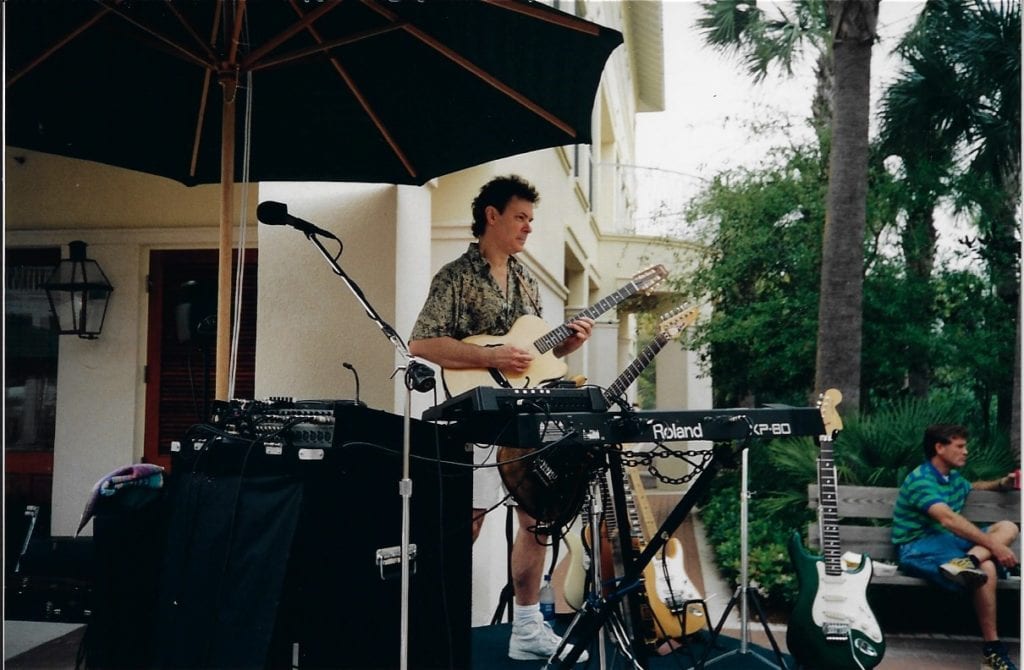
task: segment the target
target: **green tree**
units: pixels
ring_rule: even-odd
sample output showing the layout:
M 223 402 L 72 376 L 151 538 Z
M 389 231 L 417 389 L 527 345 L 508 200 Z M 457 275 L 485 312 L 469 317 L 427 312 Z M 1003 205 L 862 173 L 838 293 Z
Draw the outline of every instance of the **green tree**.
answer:
M 949 193 L 962 210 L 973 214 L 978 228 L 976 238 L 966 238 L 984 263 L 997 295 L 1006 305 L 1006 316 L 1016 324 L 1019 301 L 1019 221 L 1016 214 L 1020 199 L 1020 26 L 1020 2 L 984 2 L 980 0 L 930 0 L 898 48 L 907 63 L 883 99 L 881 118 L 883 147 L 903 159 L 907 222 L 903 234 L 908 267 L 920 282 L 931 269 L 934 252 L 934 227 L 931 217 L 939 197 Z M 998 388 L 1000 424 L 1015 428 L 1012 441 L 1019 454 L 1019 356 L 1019 346 L 1000 348 L 1005 379 Z M 1015 332 L 1019 344 L 1019 323 Z
M 697 300 L 711 300 L 710 318 L 695 328 L 696 344 L 704 355 L 704 363 L 711 373 L 715 406 L 736 406 L 758 400 L 805 403 L 812 379 L 820 244 L 825 186 L 820 156 L 815 148 L 803 147 L 774 153 L 767 165 L 717 175 L 688 208 L 687 218 L 702 230 L 702 240 L 708 251 L 701 258 L 687 288 Z

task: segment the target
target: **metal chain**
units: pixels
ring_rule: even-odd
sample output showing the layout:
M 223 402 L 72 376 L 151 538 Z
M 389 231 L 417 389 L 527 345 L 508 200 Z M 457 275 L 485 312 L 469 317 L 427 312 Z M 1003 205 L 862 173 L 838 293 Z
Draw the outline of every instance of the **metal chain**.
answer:
M 616 450 L 624 467 L 645 467 L 650 475 L 665 484 L 676 485 L 687 483 L 703 472 L 713 457 L 713 450 L 709 449 L 699 450 L 679 450 L 671 449 L 661 443 L 657 443 L 653 449 L 645 451 L 630 451 L 622 450 L 618 447 L 609 447 Z M 679 477 L 670 477 L 661 473 L 656 466 L 656 459 L 681 459 L 691 466 L 689 472 Z

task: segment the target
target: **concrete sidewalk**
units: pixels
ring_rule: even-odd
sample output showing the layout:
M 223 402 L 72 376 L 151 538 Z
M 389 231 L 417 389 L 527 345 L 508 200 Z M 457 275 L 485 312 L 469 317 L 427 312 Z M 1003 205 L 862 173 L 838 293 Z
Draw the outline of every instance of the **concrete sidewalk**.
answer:
M 887 648 L 884 658 L 875 670 L 965 670 L 979 667 L 981 642 L 978 638 L 929 635 L 894 635 L 886 638 Z M 6 660 L 3 666 L 9 670 L 74 670 L 76 654 L 85 628 L 78 628 L 56 639 L 33 648 Z M 748 628 L 749 642 L 770 650 L 770 644 L 760 624 L 753 624 Z M 773 626 L 772 635 L 784 653 L 787 651 L 785 643 L 785 628 Z M 770 666 L 753 657 L 756 653 L 751 646 L 747 651 L 751 657 L 745 667 L 762 670 Z M 723 628 L 722 634 L 739 639 L 740 629 Z M 1011 640 L 1014 649 L 1013 658 L 1019 664 L 1020 640 Z M 775 665 L 774 655 L 761 656 Z M 714 668 L 713 654 L 707 667 Z

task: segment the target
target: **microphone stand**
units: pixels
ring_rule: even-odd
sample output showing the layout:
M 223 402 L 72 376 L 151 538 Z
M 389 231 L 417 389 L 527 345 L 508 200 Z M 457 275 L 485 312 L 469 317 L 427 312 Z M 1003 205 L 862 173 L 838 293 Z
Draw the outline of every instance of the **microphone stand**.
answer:
M 309 242 L 314 244 L 328 263 L 334 273 L 342 279 L 364 309 L 367 315 L 381 330 L 406 360 L 405 366 L 399 366 L 396 371 L 404 369 L 404 381 L 406 389 L 406 397 L 403 419 L 403 443 L 402 476 L 399 482 L 399 494 L 402 498 L 401 561 L 401 613 L 400 636 L 400 670 L 408 670 L 409 612 L 409 571 L 410 505 L 412 493 L 412 482 L 410 476 L 410 411 L 412 391 L 427 392 L 432 390 L 436 383 L 433 369 L 412 356 L 406 344 L 391 325 L 384 321 L 368 301 L 360 288 L 344 271 L 320 241 L 315 230 L 302 230 Z

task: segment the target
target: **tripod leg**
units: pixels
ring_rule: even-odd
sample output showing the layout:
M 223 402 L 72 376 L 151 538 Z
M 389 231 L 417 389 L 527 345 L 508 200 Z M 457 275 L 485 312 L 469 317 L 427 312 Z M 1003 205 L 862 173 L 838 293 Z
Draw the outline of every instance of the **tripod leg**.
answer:
M 506 571 L 507 581 L 501 592 L 496 609 L 492 617 L 491 625 L 495 625 L 501 622 L 502 613 L 508 608 L 508 621 L 511 622 L 513 617 L 513 608 L 514 588 L 512 578 L 511 562 L 513 539 L 513 514 L 511 506 L 507 506 L 507 510 L 505 527 L 506 543 Z
M 731 598 L 719 621 L 711 635 L 700 661 L 696 668 L 703 668 L 711 651 L 714 647 L 730 612 L 737 603 L 742 594 L 742 587 L 738 587 Z
M 749 601 L 754 607 L 761 622 L 765 633 L 770 643 L 779 665 L 782 670 L 788 670 L 787 666 L 783 658 L 782 653 L 775 639 L 770 630 L 765 613 L 761 605 L 759 595 L 754 587 L 748 587 L 746 595 Z
M 626 659 L 628 659 L 636 670 L 643 670 L 643 667 L 632 652 L 631 647 L 630 639 L 620 612 L 613 612 L 606 623 L 609 629 L 612 639 Z
M 496 625 L 501 623 L 502 616 L 508 606 L 508 611 L 511 618 L 512 608 L 513 587 L 511 583 L 507 583 L 503 588 L 499 597 L 499 601 L 492 617 L 491 625 Z

